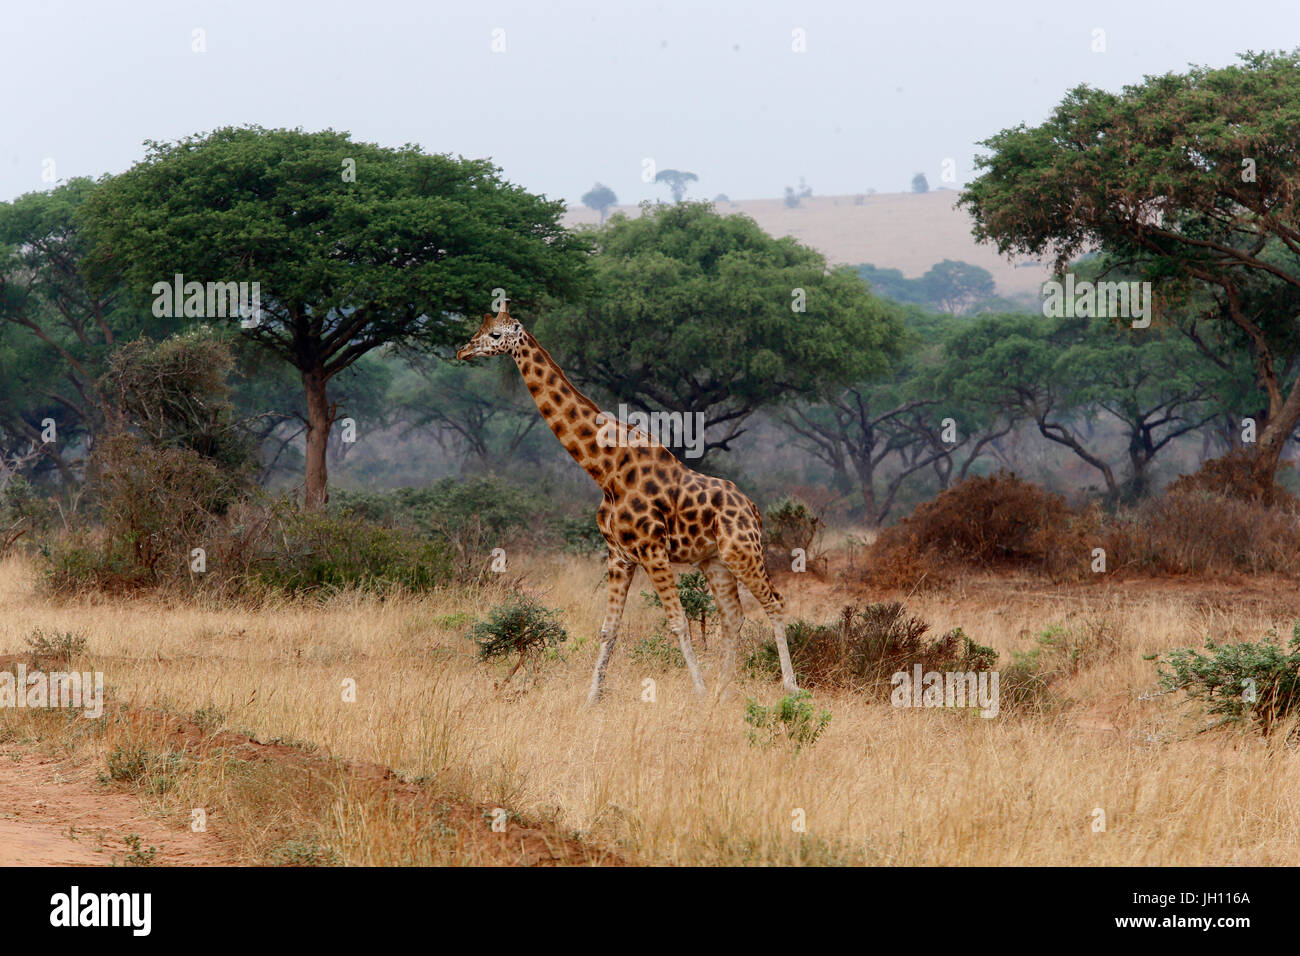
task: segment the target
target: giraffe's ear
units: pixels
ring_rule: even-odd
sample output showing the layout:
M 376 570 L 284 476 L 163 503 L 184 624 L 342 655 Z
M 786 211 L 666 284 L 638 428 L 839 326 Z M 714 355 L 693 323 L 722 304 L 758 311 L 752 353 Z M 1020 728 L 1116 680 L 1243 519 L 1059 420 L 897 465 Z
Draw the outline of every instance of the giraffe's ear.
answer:
M 491 321 L 496 317 L 490 314 L 486 314 L 482 317 L 484 321 Z

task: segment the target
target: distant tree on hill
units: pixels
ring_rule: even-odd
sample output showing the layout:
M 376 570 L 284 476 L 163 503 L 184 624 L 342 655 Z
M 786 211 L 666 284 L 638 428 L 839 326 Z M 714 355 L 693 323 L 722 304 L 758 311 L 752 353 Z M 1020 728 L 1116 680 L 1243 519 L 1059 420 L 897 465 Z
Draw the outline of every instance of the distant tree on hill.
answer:
M 698 176 L 691 172 L 672 169 L 659 170 L 654 181 L 668 185 L 675 202 L 679 203 L 684 199 L 688 182 L 698 181 Z
M 964 262 L 945 259 L 930 268 L 922 278 L 926 299 L 939 310 L 951 314 L 958 314 L 971 304 L 992 297 L 995 292 L 995 284 L 991 273 L 984 268 Z
M 929 186 L 928 181 L 923 173 L 919 172 L 912 178 L 911 184 L 912 192 L 917 193 L 925 193 L 929 191 Z
M 598 182 L 590 190 L 581 197 L 582 204 L 600 213 L 600 221 L 602 225 L 605 221 L 608 209 L 617 204 L 617 197 L 613 190 Z
M 932 266 L 921 278 L 909 279 L 898 269 L 877 267 L 871 264 L 864 264 L 856 267 L 857 274 L 872 287 L 875 294 L 899 303 L 924 305 L 933 310 L 955 314 L 961 314 L 972 306 L 992 299 L 995 294 L 995 285 L 991 273 L 981 267 L 964 262 L 946 259 Z

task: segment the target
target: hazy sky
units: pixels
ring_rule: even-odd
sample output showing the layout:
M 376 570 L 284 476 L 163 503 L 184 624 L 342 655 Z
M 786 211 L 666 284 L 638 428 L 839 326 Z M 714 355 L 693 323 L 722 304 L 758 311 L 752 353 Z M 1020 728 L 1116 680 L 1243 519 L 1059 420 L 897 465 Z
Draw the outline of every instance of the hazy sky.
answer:
M 121 3 L 0 0 L 0 61 L 6 100 L 0 137 L 0 200 L 49 186 L 41 177 L 52 158 L 57 179 L 122 171 L 143 155 L 143 139 L 170 139 L 228 124 L 347 129 L 355 138 L 393 146 L 412 141 L 431 151 L 492 158 L 515 183 L 573 202 L 598 179 L 614 189 L 622 203 L 667 196 L 663 187 L 640 180 L 644 162 L 696 172 L 693 197 L 774 198 L 803 176 L 817 194 L 904 191 L 917 170 L 940 186 L 944 159 L 954 159 L 957 184 L 969 177 L 976 142 L 1009 125 L 1040 122 L 1069 87 L 1084 82 L 1110 89 L 1191 63 L 1228 64 L 1240 50 L 1300 47 L 1300 0 L 1132 0 L 1097 2 L 978 0 L 779 2 L 420 2 L 409 0 L 326 2 L 131 0 Z M 1104 30 L 1105 52 L 1092 52 L 1095 29 Z M 794 53 L 795 29 L 804 31 L 807 52 Z M 207 52 L 192 51 L 199 29 Z

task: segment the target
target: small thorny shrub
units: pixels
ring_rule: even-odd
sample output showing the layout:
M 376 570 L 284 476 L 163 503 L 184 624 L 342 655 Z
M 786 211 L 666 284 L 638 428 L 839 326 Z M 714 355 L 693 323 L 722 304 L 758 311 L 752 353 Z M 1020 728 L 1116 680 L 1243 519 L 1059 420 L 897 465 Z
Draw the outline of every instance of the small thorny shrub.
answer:
M 707 624 L 709 616 L 717 614 L 717 608 L 704 573 L 697 571 L 680 574 L 677 585 L 679 599 L 688 621 L 693 621 L 699 624 L 702 643 L 707 648 Z M 649 607 L 662 608 L 663 604 L 657 593 L 651 592 L 641 592 Z
M 760 705 L 754 698 L 747 699 L 744 719 L 753 729 L 748 732 L 751 745 L 767 747 L 783 740 L 790 742 L 797 753 L 803 746 L 810 746 L 816 742 L 832 719 L 831 711 L 815 711 L 810 693 L 806 690 L 801 690 L 794 694 L 787 694 L 771 707 Z
M 558 619 L 559 611 L 544 607 L 529 597 L 520 597 L 513 601 L 492 608 L 486 620 L 478 621 L 465 636 L 477 644 L 479 661 L 485 661 L 518 653 L 518 659 L 505 679 L 509 680 L 524 662 L 567 640 L 567 632 Z
M 1300 714 L 1300 622 L 1296 622 L 1286 648 L 1282 647 L 1276 630 L 1270 630 L 1260 642 L 1242 642 L 1234 644 L 1218 644 L 1207 637 L 1204 655 L 1193 648 L 1180 648 L 1169 652 L 1157 665 L 1162 691 L 1183 691 L 1207 713 L 1219 719 L 1214 726 L 1251 720 L 1266 737 L 1281 723 Z

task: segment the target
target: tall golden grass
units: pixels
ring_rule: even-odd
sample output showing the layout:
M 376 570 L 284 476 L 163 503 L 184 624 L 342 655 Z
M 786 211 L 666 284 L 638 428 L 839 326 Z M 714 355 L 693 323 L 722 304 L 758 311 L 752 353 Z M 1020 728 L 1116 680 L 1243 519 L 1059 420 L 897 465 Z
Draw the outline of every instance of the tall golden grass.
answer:
M 1069 703 L 1046 714 L 1003 712 L 994 720 L 944 708 L 907 710 L 848 694 L 818 693 L 817 704 L 835 714 L 822 739 L 801 751 L 749 746 L 743 715 L 746 696 L 773 703 L 781 687 L 742 678 L 729 698 L 697 700 L 683 671 L 654 671 L 627 654 L 663 613 L 643 607 L 637 578 L 602 705 L 583 709 L 604 601 L 600 560 L 536 555 L 512 558 L 512 570 L 546 604 L 560 609 L 571 636 L 557 657 L 497 690 L 505 665 L 479 665 L 463 631 L 508 589 L 449 590 L 419 597 L 336 596 L 322 603 L 205 607 L 145 599 L 50 600 L 38 592 L 34 566 L 19 556 L 0 563 L 0 654 L 19 652 L 35 627 L 83 633 L 89 641 L 82 666 L 103 670 L 113 700 L 183 714 L 215 707 L 225 727 L 267 740 L 308 741 L 319 754 L 380 764 L 490 806 L 501 807 L 646 864 L 1300 864 L 1300 756 L 1283 742 L 1230 731 L 1198 734 L 1202 722 L 1172 697 L 1142 698 L 1156 687 L 1149 655 L 1214 636 L 1254 640 L 1272 626 L 1289 628 L 1288 605 L 1249 590 L 1244 599 L 1184 585 L 1044 587 L 1040 580 L 983 577 L 908 598 L 908 608 L 941 632 L 955 626 L 1008 658 L 1049 625 L 1103 620 L 1118 635 L 1119 651 L 1083 668 L 1060 689 Z M 213 825 L 243 849 L 243 860 L 274 862 L 274 848 L 296 838 L 319 847 L 329 860 L 351 864 L 474 863 L 483 859 L 437 836 L 447 830 L 431 813 L 405 811 L 354 790 L 342 779 L 233 767 L 219 755 L 203 759 L 164 794 L 141 788 L 141 800 L 186 827 L 192 806 L 219 806 Z M 25 719 L 47 743 L 99 758 L 138 737 L 157 751 L 167 745 L 128 720 L 110 720 L 102 733 L 70 736 L 69 723 L 0 712 L 0 730 Z M 796 576 L 782 583 L 793 615 L 830 620 L 849 596 Z M 748 642 L 763 636 L 762 615 L 746 594 Z M 710 680 L 720 664 L 721 642 L 711 641 L 702 659 Z M 656 702 L 642 701 L 646 678 L 656 681 Z M 356 703 L 342 700 L 346 679 L 356 681 Z

